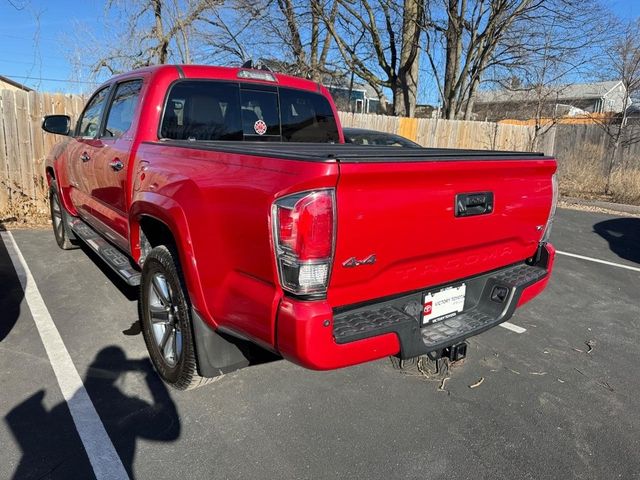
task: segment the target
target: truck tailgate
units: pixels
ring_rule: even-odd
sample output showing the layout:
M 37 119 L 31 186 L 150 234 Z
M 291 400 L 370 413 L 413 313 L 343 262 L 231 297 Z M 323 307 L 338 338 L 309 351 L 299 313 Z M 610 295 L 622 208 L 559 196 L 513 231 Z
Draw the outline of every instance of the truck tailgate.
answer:
M 337 204 L 337 228 L 334 263 L 327 298 L 334 308 L 454 282 L 527 259 L 535 253 L 550 211 L 552 200 L 552 175 L 556 169 L 555 160 L 542 157 L 538 159 L 516 159 L 495 160 L 463 159 L 455 161 L 359 162 L 339 161 L 340 173 L 336 192 Z M 493 193 L 492 211 L 479 215 L 456 216 L 456 195 L 480 193 Z

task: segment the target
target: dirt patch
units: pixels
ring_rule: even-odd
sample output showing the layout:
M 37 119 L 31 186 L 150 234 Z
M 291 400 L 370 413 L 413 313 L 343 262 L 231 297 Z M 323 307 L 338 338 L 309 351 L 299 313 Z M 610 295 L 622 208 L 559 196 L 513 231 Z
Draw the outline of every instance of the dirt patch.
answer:
M 640 214 L 632 213 L 628 212 L 624 212 L 617 210 L 591 205 L 584 204 L 575 202 L 570 200 L 561 200 L 557 203 L 559 208 L 563 208 L 581 211 L 593 212 L 614 215 L 630 217 L 640 218 Z
M 11 216 L 3 218 L 0 217 L 0 231 L 6 230 L 29 229 L 38 230 L 51 228 L 51 221 L 49 217 L 44 215 L 36 215 L 32 216 L 19 218 Z

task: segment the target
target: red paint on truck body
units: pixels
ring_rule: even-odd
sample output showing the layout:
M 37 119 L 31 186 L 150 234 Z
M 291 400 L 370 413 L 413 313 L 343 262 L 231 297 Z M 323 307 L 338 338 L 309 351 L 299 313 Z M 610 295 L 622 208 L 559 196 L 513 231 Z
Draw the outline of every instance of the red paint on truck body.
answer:
M 54 169 L 66 210 L 81 217 L 99 231 L 114 234 L 114 242 L 137 262 L 140 255 L 140 219 L 146 215 L 164 223 L 174 235 L 192 304 L 208 325 L 242 335 L 310 369 L 338 368 L 396 354 L 400 347 L 396 334 L 387 334 L 343 344 L 335 343 L 331 327 L 334 309 L 454 281 L 528 259 L 535 252 L 551 206 L 551 176 L 557 167 L 553 159 L 525 160 L 382 163 L 311 162 L 215 151 L 166 144 L 157 137 L 168 88 L 180 78 L 239 81 L 237 68 L 186 66 L 147 67 L 109 80 L 107 87 L 132 79 L 142 79 L 143 85 L 132 128 L 121 142 L 106 147 L 127 160 L 127 166 L 112 183 L 114 198 L 96 195 L 99 183 L 82 193 L 74 184 L 73 171 L 81 139 L 73 139 L 50 155 L 48 165 Z M 271 206 L 276 199 L 299 191 L 335 188 L 337 215 L 334 262 L 326 299 L 304 300 L 285 295 L 279 283 L 271 227 Z M 454 198 L 457 193 L 491 190 L 495 195 L 496 210 L 489 215 L 465 218 L 453 218 Z M 340 142 L 344 141 L 335 107 L 326 89 L 311 81 L 276 74 L 279 86 L 316 92 L 328 97 L 337 122 Z M 377 262 L 349 269 L 341 264 L 352 256 L 361 259 L 374 254 Z M 541 292 L 550 275 L 524 292 L 520 305 Z M 270 82 L 241 79 L 245 83 L 266 84 Z M 554 250 L 547 244 L 552 259 Z

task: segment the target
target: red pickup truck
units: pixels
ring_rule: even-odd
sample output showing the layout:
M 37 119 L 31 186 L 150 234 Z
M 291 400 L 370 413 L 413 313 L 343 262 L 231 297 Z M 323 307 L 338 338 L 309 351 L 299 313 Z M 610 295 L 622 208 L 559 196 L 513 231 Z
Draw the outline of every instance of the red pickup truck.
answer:
M 248 363 L 247 340 L 310 369 L 334 369 L 389 356 L 407 359 L 426 354 L 433 358 L 463 353 L 464 340 L 508 319 L 518 307 L 541 292 L 549 279 L 555 251 L 548 241 L 557 196 L 555 159 L 532 153 L 345 145 L 336 109 L 327 90 L 315 82 L 256 69 L 166 65 L 141 69 L 110 79 L 93 94 L 73 128 L 69 116 L 47 116 L 42 123 L 45 131 L 67 136 L 51 151 L 46 164 L 53 228 L 58 245 L 65 250 L 82 240 L 130 285 L 140 285 L 139 313 L 143 334 L 154 365 L 165 382 L 184 390 Z

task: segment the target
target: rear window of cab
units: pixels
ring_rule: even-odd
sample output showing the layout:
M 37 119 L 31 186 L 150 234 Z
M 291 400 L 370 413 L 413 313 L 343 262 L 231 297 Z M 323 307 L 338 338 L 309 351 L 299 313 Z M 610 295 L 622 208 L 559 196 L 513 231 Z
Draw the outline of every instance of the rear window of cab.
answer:
M 330 103 L 323 95 L 307 91 L 267 85 L 232 82 L 193 80 L 182 80 L 173 84 L 168 94 L 160 129 L 160 136 L 165 139 L 199 141 L 261 141 L 339 143 L 339 137 L 337 125 Z

